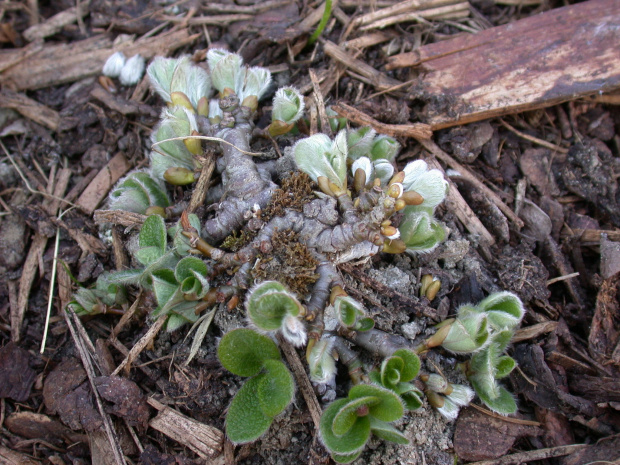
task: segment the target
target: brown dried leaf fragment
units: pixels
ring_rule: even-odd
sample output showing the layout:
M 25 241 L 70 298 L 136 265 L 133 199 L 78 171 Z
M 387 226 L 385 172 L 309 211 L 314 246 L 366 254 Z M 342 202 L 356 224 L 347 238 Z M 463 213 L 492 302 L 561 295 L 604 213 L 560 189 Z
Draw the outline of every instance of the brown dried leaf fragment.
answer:
M 140 389 L 134 382 L 127 379 L 116 376 L 103 376 L 95 378 L 94 382 L 101 397 L 115 405 L 108 406 L 106 410 L 110 413 L 125 419 L 132 426 L 137 426 L 145 428 L 149 418 L 149 409 L 144 395 Z
M 35 371 L 30 368 L 30 356 L 27 351 L 19 347 L 14 342 L 10 342 L 0 349 L 0 381 L 0 398 L 9 398 L 21 403 L 28 399 L 36 375 Z

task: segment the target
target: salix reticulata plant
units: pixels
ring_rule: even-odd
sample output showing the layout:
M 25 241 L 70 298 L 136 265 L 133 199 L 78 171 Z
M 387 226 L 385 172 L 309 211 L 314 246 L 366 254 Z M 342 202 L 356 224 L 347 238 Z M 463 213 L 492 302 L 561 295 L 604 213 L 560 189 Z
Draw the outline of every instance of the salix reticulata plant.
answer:
M 151 136 L 150 166 L 121 180 L 110 194 L 109 207 L 148 215 L 131 250 L 134 268 L 107 275 L 95 289 L 80 290 L 74 300 L 86 311 L 120 303 L 122 284 L 136 285 L 153 294 L 158 305 L 151 316 L 166 317 L 168 331 L 198 320 L 205 309 L 226 303 L 231 312 L 243 301 L 250 329 L 235 329 L 223 336 L 217 353 L 221 363 L 232 373 L 249 378 L 232 401 L 226 419 L 227 436 L 236 444 L 256 440 L 293 399 L 294 384 L 272 337 L 305 349 L 310 377 L 325 402 L 332 401 L 321 418 L 320 437 L 336 461 L 349 462 L 358 457 L 371 435 L 404 444 L 408 439 L 391 424 L 424 403 L 424 393 L 449 420 L 471 399 L 471 391 L 457 385 L 442 385 L 433 374 L 416 382 L 421 360 L 404 342 L 375 348 L 384 360 L 374 371 L 365 369 L 354 347 L 368 349 L 378 331 L 363 304 L 348 294 L 336 265 L 384 252 L 418 254 L 432 251 L 445 238 L 446 230 L 434 215 L 447 193 L 448 184 L 440 171 L 417 159 L 398 171 L 396 160 L 400 145 L 394 138 L 378 134 L 370 127 L 351 129 L 328 108 L 332 135 L 320 133 L 297 137 L 304 129 L 304 98 L 293 86 L 275 90 L 270 123 L 262 129 L 254 126 L 260 100 L 273 91 L 269 70 L 245 65 L 241 56 L 214 48 L 207 53 L 206 63 L 196 64 L 188 57 L 154 59 L 147 71 L 153 90 L 167 103 Z M 515 311 L 507 294 L 462 309 L 421 346 L 420 352 L 439 346 L 458 354 L 474 354 L 467 366 L 468 377 L 483 401 L 506 413 L 504 389 L 495 382 L 509 371 L 510 360 L 502 354 L 523 312 Z M 207 208 L 197 210 L 202 217 L 186 213 L 184 203 L 170 205 L 187 187 L 177 187 L 173 198 L 167 185 L 190 186 L 203 176 L 207 150 L 216 157 L 214 184 L 206 194 Z M 352 386 L 344 399 L 335 400 L 336 360 L 347 367 Z M 260 137 L 279 144 L 283 156 L 277 160 L 252 150 L 252 142 Z M 426 276 L 422 294 L 435 297 L 441 284 Z M 334 313 L 336 330 L 325 330 L 325 309 Z

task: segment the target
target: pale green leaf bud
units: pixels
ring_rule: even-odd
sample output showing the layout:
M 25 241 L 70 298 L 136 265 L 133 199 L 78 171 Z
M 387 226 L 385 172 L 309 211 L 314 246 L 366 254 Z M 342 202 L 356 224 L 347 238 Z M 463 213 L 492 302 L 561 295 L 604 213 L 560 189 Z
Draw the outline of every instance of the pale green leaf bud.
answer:
M 396 156 L 400 149 L 400 145 L 393 137 L 385 135 L 380 135 L 375 137 L 370 151 L 371 158 L 374 162 L 383 159 L 392 162 L 395 160 Z
M 227 52 L 223 50 L 213 49 L 207 53 L 207 59 L 211 74 L 211 80 L 214 87 L 221 93 L 227 88 L 235 90 L 240 75 L 243 71 L 242 67 L 243 61 L 242 57 L 237 54 Z
M 308 356 L 308 362 L 310 373 L 310 377 L 313 382 L 323 384 L 329 383 L 335 376 L 336 372 L 336 366 L 335 361 L 332 355 L 333 344 L 333 340 L 324 338 L 314 344 Z
M 303 96 L 299 92 L 298 90 L 292 87 L 284 87 L 277 90 L 273 100 L 272 121 L 281 121 L 288 124 L 295 123 L 303 114 L 305 105 Z
M 379 178 L 381 182 L 381 185 L 387 185 L 390 180 L 394 174 L 394 167 L 391 162 L 386 159 L 375 159 L 373 163 L 375 173 L 375 177 Z
M 425 161 L 420 160 L 408 163 L 404 169 L 405 175 L 405 179 L 403 183 L 405 191 L 414 191 L 419 193 L 424 199 L 422 206 L 434 208 L 444 200 L 448 189 L 448 184 L 440 170 L 434 169 L 429 170 Z
M 408 254 L 426 253 L 430 252 L 436 248 L 445 238 L 445 231 L 439 222 L 432 217 L 427 211 L 416 209 L 416 207 L 406 207 L 404 210 L 404 216 L 399 228 L 401 236 L 401 240 L 407 245 L 407 250 Z
M 293 146 L 293 151 L 298 168 L 310 176 L 317 183 L 320 176 L 324 176 L 341 190 L 346 189 L 346 164 L 347 152 L 346 135 L 345 131 L 340 131 L 333 142 L 324 134 L 319 133 L 299 141 Z
M 450 329 L 447 334 L 441 345 L 446 349 L 453 352 L 463 354 L 477 352 L 486 346 L 489 342 L 489 334 L 487 324 L 487 317 L 483 314 L 472 314 L 464 318 L 459 317 L 450 325 Z
M 238 81 L 236 84 L 235 90 L 240 102 L 243 102 L 246 97 L 255 96 L 259 101 L 268 89 L 271 83 L 271 74 L 268 69 L 261 67 L 252 67 L 246 69 L 238 74 Z
M 353 130 L 348 130 L 347 133 L 348 157 L 355 160 L 363 156 L 368 156 L 369 154 L 375 137 L 376 131 L 370 127 L 366 126 Z
M 487 313 L 490 325 L 494 330 L 499 331 L 506 329 L 510 330 L 514 329 L 520 324 L 525 312 L 522 302 L 517 296 L 509 292 L 499 292 L 490 295 L 479 303 L 477 307 L 482 311 Z

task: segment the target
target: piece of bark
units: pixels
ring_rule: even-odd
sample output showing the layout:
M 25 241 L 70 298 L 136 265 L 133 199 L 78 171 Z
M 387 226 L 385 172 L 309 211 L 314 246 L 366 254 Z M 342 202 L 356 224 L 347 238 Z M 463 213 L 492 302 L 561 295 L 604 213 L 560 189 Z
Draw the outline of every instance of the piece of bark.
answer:
M 0 93 L 0 106 L 7 108 L 14 109 L 25 117 L 53 131 L 56 131 L 60 122 L 60 116 L 57 112 L 42 104 L 30 98 L 23 94 L 15 92 L 5 88 Z
M 114 185 L 131 167 L 129 163 L 122 153 L 117 153 L 97 175 L 80 196 L 76 203 L 82 210 L 91 215 L 99 204 L 107 195 L 109 191 Z
M 599 362 L 605 365 L 611 363 L 615 364 L 617 368 L 620 368 L 620 360 L 614 360 L 612 355 L 615 349 L 620 343 L 620 325 L 617 323 L 620 319 L 620 308 L 618 290 L 618 286 L 620 282 L 620 275 L 616 275 L 603 281 L 597 295 L 595 310 L 592 320 L 588 340 L 588 347 L 591 355 Z
M 149 426 L 164 434 L 174 440 L 187 447 L 204 459 L 212 459 L 222 452 L 224 437 L 223 432 L 218 429 L 199 422 L 184 415 L 168 407 L 152 398 L 148 398 L 148 403 L 159 411 L 158 415 L 149 422 Z
M 500 457 L 510 449 L 517 438 L 524 436 L 536 436 L 542 433 L 540 429 L 531 425 L 522 424 L 487 415 L 473 408 L 467 408 L 459 413 L 454 436 L 454 449 L 460 459 L 465 460 L 480 460 Z
M 61 31 L 64 27 L 77 21 L 88 14 L 88 2 L 83 2 L 74 7 L 71 7 L 49 18 L 42 23 L 37 24 L 30 27 L 23 32 L 23 36 L 27 41 L 31 42 L 51 36 Z
M 378 121 L 361 111 L 342 102 L 332 105 L 332 110 L 336 111 L 340 117 L 344 117 L 353 122 L 359 125 L 369 125 L 379 133 L 395 137 L 412 137 L 418 139 L 429 139 L 433 136 L 429 126 L 422 123 L 402 124 L 404 125 L 386 124 Z
M 24 454 L 16 452 L 1 445 L 0 446 L 0 463 L 4 465 L 41 465 L 41 462 L 35 460 Z
M 326 54 L 336 61 L 343 64 L 348 68 L 358 74 L 371 85 L 379 90 L 385 90 L 402 86 L 403 82 L 393 79 L 378 71 L 363 61 L 353 58 L 347 51 L 330 41 L 324 42 L 324 50 Z
M 168 55 L 174 50 L 195 40 L 200 34 L 190 35 L 187 29 L 180 29 L 160 34 L 154 37 L 146 37 L 133 42 L 125 42 L 117 46 L 113 45 L 111 36 L 106 34 L 67 44 L 45 46 L 41 49 L 23 57 L 24 53 L 19 50 L 0 50 L 0 63 L 9 60 L 16 61 L 16 55 L 22 59 L 6 70 L 0 76 L 0 85 L 17 90 L 37 89 L 77 81 L 87 77 L 99 75 L 106 60 L 116 51 L 122 51 L 126 56 L 141 55 L 147 60 L 157 55 Z
M 604 438 L 600 440 L 595 444 L 581 450 L 575 452 L 565 459 L 564 465 L 601 464 L 617 464 L 620 460 L 620 435 L 619 434 L 613 436 Z
M 581 375 L 569 377 L 569 384 L 571 391 L 581 395 L 585 398 L 598 402 L 620 402 L 620 378 Z
M 386 69 L 423 65 L 419 83 L 426 100 L 436 99 L 426 107 L 424 122 L 431 124 L 433 130 L 552 105 L 594 93 L 611 91 L 620 87 L 620 49 L 616 46 L 620 40 L 620 11 L 617 7 L 617 0 L 593 0 L 556 9 L 511 23 L 482 31 L 478 33 L 428 45 L 414 51 L 390 57 Z
M 114 95 L 107 91 L 99 85 L 96 85 L 91 92 L 90 95 L 104 104 L 109 108 L 124 115 L 140 114 L 155 117 L 159 114 L 154 108 L 149 105 L 136 102 L 137 101 L 127 100 L 119 95 Z
M 64 442 L 69 443 L 84 442 L 87 438 L 82 434 L 76 433 L 71 430 L 57 421 L 45 415 L 26 411 L 12 413 L 6 418 L 5 425 L 11 433 L 30 439 L 41 439 L 56 445 L 60 445 Z
M 10 342 L 0 349 L 0 381 L 0 398 L 9 398 L 19 402 L 24 402 L 28 399 L 36 374 L 30 367 L 30 355 L 27 351 L 19 347 L 14 342 Z

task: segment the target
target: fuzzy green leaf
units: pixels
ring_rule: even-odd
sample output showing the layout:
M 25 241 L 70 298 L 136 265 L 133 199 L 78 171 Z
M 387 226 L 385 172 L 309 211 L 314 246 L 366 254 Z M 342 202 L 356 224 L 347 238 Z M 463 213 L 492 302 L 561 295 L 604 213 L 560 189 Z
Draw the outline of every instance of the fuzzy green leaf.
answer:
M 139 234 L 139 248 L 154 247 L 160 251 L 160 255 L 164 253 L 166 246 L 166 228 L 163 217 L 157 215 L 150 215 L 144 222 Z
M 516 366 L 516 362 L 512 357 L 508 356 L 502 356 L 497 360 L 496 367 L 496 373 L 495 378 L 500 379 L 505 377 L 509 375 Z
M 409 440 L 404 436 L 404 434 L 389 423 L 381 421 L 375 418 L 370 418 L 371 432 L 375 435 L 382 439 L 396 443 L 404 445 L 409 444 Z
M 368 416 L 362 417 L 358 417 L 354 424 L 345 435 L 339 437 L 334 434 L 332 430 L 334 419 L 343 406 L 350 401 L 347 399 L 340 399 L 333 402 L 322 414 L 319 427 L 321 438 L 328 451 L 333 454 L 344 455 L 352 455 L 362 450 L 370 436 L 370 421 Z
M 173 271 L 169 269 L 161 269 L 152 273 L 152 283 L 153 289 L 158 305 L 162 307 L 168 303 L 172 297 L 179 289 L 179 285 L 175 279 Z
M 404 414 L 404 407 L 400 398 L 392 391 L 375 385 L 365 384 L 360 384 L 351 388 L 348 395 L 349 399 L 354 399 L 371 396 L 379 398 L 380 402 L 369 406 L 369 414 L 380 420 L 389 422 L 398 420 Z
M 490 295 L 479 303 L 477 306 L 481 311 L 487 312 L 490 325 L 497 331 L 514 329 L 520 324 L 525 312 L 522 302 L 517 296 L 509 292 L 499 292 Z
M 403 370 L 405 363 L 401 357 L 393 356 L 387 358 L 382 362 L 381 369 L 381 384 L 385 387 L 389 389 L 393 389 L 395 385 L 401 381 L 401 371 Z
M 253 376 L 259 373 L 263 366 L 265 360 L 280 360 L 281 358 L 279 351 L 275 343 L 271 339 L 252 330 L 245 328 L 240 328 L 229 332 L 223 336 L 218 347 L 218 357 L 223 366 L 229 371 L 237 375 L 246 377 Z
M 205 277 L 208 273 L 207 265 L 203 261 L 196 257 L 189 256 L 180 260 L 177 264 L 175 268 L 174 274 L 176 279 L 179 283 L 183 282 L 187 278 L 194 278 L 195 274 L 193 273 L 198 273 Z
M 269 417 L 274 417 L 283 411 L 289 405 L 292 400 L 294 392 L 294 382 L 291 373 L 281 360 L 264 360 L 263 365 L 266 371 L 265 375 L 261 379 L 257 388 L 257 395 L 262 412 Z
M 422 400 L 423 396 L 422 392 L 417 389 L 413 384 L 409 383 L 399 383 L 394 390 L 401 398 L 404 403 L 406 409 L 411 411 L 419 409 L 423 404 Z
M 394 357 L 399 357 L 403 359 L 404 365 L 401 371 L 401 381 L 406 382 L 410 381 L 416 377 L 420 369 L 421 363 L 419 357 L 411 350 L 403 348 L 395 351 L 392 355 Z
M 226 416 L 226 433 L 231 442 L 235 444 L 241 444 L 251 442 L 255 440 L 267 431 L 272 422 L 272 417 L 265 415 L 260 406 L 256 393 L 265 374 L 261 374 L 247 381 L 236 394 L 231 403 Z
M 498 385 L 496 387 L 497 395 L 491 396 L 488 390 L 483 386 L 479 384 L 479 379 L 473 377 L 470 381 L 476 393 L 486 406 L 495 412 L 504 415 L 514 414 L 517 410 L 517 406 L 512 394 L 503 387 Z
M 341 454 L 331 453 L 331 456 L 333 460 L 337 463 L 341 463 L 346 464 L 353 462 L 355 460 L 361 455 L 362 451 L 360 449 L 360 451 L 350 454 Z
M 286 316 L 291 316 L 296 317 L 299 313 L 301 309 L 301 305 L 293 294 L 289 293 L 281 284 L 275 281 L 265 281 L 249 291 L 246 303 L 246 307 L 250 320 L 260 329 L 266 331 L 274 331 L 281 327 Z
M 334 418 L 332 426 L 332 431 L 337 437 L 341 437 L 347 433 L 353 426 L 359 417 L 358 410 L 363 407 L 369 407 L 377 404 L 381 401 L 378 397 L 370 396 L 365 396 L 350 400 L 344 405 L 343 405 Z

